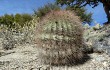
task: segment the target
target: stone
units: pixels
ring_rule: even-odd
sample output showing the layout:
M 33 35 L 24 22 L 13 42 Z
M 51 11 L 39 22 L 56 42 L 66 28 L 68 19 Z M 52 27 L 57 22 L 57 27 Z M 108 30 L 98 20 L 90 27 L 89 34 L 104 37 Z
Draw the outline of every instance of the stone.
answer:
M 88 29 L 84 31 L 84 39 L 86 40 L 84 40 L 87 45 L 90 46 L 91 44 L 91 48 L 92 47 L 94 52 L 101 52 L 105 53 L 110 56 L 110 25 L 109 25 L 105 27 L 106 26 L 101 26 L 100 24 L 96 24 L 96 26 L 88 28 Z M 94 29 L 95 27 L 95 31 Z
M 109 66 L 107 62 L 103 62 L 103 64 L 106 68 L 107 67 Z
M 95 59 L 97 62 L 102 62 L 106 59 L 105 58 L 100 56 Z

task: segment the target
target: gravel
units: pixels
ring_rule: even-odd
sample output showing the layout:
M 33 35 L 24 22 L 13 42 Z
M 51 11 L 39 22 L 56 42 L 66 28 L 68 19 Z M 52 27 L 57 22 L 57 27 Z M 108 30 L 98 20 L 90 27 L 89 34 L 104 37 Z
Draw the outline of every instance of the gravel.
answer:
M 37 45 L 28 45 L 24 46 L 17 46 L 19 47 L 12 49 L 14 50 L 9 50 L 7 51 L 8 53 L 2 56 L 0 56 L 0 70 L 110 70 L 110 57 L 107 55 L 103 53 L 103 54 L 94 53 L 90 54 L 88 54 L 90 57 L 90 59 L 83 64 L 71 66 L 57 66 L 45 65 L 40 62 L 40 59 L 42 59 L 38 57 L 39 49 L 35 47 Z M 12 52 L 14 53 L 11 53 Z M 9 53 L 11 54 L 8 54 Z

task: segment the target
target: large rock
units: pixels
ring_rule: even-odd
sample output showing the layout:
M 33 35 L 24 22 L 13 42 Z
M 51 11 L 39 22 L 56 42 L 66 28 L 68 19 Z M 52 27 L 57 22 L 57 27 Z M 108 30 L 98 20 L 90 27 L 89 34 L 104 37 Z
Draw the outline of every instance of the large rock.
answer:
M 89 47 L 93 48 L 93 51 L 96 52 L 103 52 L 109 55 L 110 57 L 110 25 L 106 26 L 102 26 L 98 24 L 97 25 L 93 27 L 87 26 L 89 27 L 85 26 L 87 27 L 84 26 L 85 31 L 84 32 L 84 38 L 86 43 Z

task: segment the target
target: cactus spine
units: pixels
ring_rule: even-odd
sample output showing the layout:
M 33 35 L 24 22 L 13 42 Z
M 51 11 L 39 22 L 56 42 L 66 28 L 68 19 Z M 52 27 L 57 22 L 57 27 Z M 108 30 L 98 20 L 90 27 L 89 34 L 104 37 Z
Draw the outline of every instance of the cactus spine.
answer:
M 38 28 L 37 31 L 38 36 L 37 38 L 37 42 L 39 42 L 38 46 L 42 49 L 42 51 L 40 55 L 43 55 L 41 56 L 44 63 L 55 64 L 71 64 L 75 63 L 83 57 L 83 53 L 80 49 L 82 46 L 82 31 L 83 33 L 81 23 L 77 16 L 75 16 L 72 12 L 68 11 L 53 11 L 50 13 L 42 19 L 40 23 L 37 28 Z

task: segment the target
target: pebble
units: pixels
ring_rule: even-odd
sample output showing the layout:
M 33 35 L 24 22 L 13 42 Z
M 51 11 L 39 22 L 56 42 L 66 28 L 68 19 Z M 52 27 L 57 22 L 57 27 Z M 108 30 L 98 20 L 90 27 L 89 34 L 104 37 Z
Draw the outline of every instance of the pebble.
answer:
M 106 68 L 107 67 L 109 66 L 108 63 L 108 62 L 103 62 L 103 64 Z

